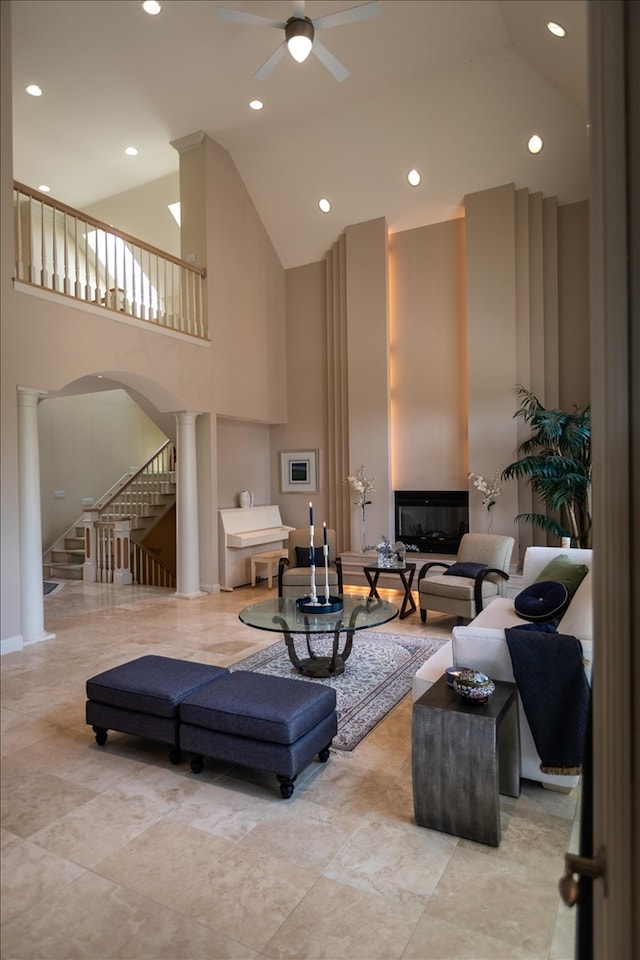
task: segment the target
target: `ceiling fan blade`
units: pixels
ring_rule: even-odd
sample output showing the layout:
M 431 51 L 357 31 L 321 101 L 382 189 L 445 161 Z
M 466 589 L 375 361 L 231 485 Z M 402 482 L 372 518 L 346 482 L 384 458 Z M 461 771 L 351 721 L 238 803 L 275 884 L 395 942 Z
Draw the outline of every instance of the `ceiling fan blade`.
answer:
M 321 17 L 312 21 L 315 31 L 327 28 L 346 24 L 365 19 L 371 18 L 381 13 L 381 5 L 380 0 L 372 0 L 372 2 L 367 3 L 338 12 Z
M 287 23 L 229 8 L 219 7 L 216 10 L 216 16 L 220 19 L 238 22 L 245 24 L 261 26 L 267 26 L 284 29 Z
M 260 80 L 266 78 L 280 61 L 286 52 L 286 41 L 283 41 L 270 56 L 254 75 L 254 79 Z
M 339 82 L 344 81 L 350 74 L 349 70 L 339 61 L 330 52 L 327 48 L 316 39 L 314 41 L 311 52 L 318 58 L 334 77 Z
M 291 4 L 292 8 L 292 13 L 293 17 L 300 19 L 305 19 L 305 0 L 292 0 Z

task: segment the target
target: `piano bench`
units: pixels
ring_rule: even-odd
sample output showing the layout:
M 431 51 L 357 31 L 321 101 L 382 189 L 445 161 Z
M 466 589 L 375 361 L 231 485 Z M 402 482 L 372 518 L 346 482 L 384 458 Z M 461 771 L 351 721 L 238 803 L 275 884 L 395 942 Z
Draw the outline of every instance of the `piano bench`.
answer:
M 267 566 L 266 574 L 268 582 L 268 587 L 272 588 L 274 575 L 277 575 L 279 559 L 288 556 L 288 550 L 282 549 L 280 550 L 269 551 L 258 554 L 252 555 L 250 559 L 251 565 L 251 584 L 254 588 L 256 584 L 257 566 L 262 563 Z

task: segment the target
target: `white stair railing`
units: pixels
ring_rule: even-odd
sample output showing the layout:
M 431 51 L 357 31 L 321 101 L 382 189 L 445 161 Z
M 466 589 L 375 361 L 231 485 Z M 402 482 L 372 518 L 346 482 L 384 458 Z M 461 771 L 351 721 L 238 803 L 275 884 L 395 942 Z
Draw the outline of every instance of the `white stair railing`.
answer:
M 177 258 L 18 182 L 14 182 L 15 279 L 78 299 L 99 307 L 203 339 L 208 337 L 205 311 L 205 271 Z

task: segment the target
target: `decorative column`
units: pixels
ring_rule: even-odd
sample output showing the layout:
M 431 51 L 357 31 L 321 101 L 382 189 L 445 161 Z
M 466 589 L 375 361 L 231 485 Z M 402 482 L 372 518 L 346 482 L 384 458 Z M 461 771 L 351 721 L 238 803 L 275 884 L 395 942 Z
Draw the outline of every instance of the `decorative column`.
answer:
M 39 399 L 47 393 L 30 388 L 19 387 L 17 400 L 18 430 L 19 512 L 20 571 L 21 591 L 21 629 L 24 645 L 52 639 L 55 634 L 47 633 L 44 627 L 43 568 L 38 427 L 37 410 Z
M 205 595 L 200 588 L 199 555 L 198 510 L 196 443 L 195 424 L 198 413 L 190 411 L 176 413 L 177 427 L 176 458 L 176 516 L 177 578 L 176 597 L 184 599 L 192 599 Z

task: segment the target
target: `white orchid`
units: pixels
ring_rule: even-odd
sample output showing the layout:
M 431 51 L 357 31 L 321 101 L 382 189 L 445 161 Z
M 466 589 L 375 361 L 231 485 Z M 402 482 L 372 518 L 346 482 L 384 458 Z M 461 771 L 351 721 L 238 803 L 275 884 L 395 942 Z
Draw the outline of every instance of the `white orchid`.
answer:
M 501 494 L 501 489 L 498 472 L 495 471 L 491 480 L 487 481 L 482 476 L 472 472 L 467 473 L 468 478 L 472 480 L 473 484 L 483 495 L 482 503 L 488 510 L 495 504 L 497 497 Z
M 354 491 L 359 494 L 359 499 L 353 502 L 360 507 L 364 514 L 364 507 L 372 502 L 368 497 L 370 493 L 375 491 L 374 482 L 373 478 L 370 479 L 365 476 L 365 468 L 361 464 L 355 475 L 346 477 L 345 482 L 348 482 Z
M 361 548 L 364 554 L 367 550 L 366 544 L 365 523 L 365 510 L 367 505 L 371 504 L 370 494 L 375 490 L 373 478 L 367 478 L 365 475 L 365 469 L 362 464 L 354 475 L 347 477 L 344 482 L 349 483 L 351 487 L 360 497 L 353 503 L 360 507 L 361 515 Z

